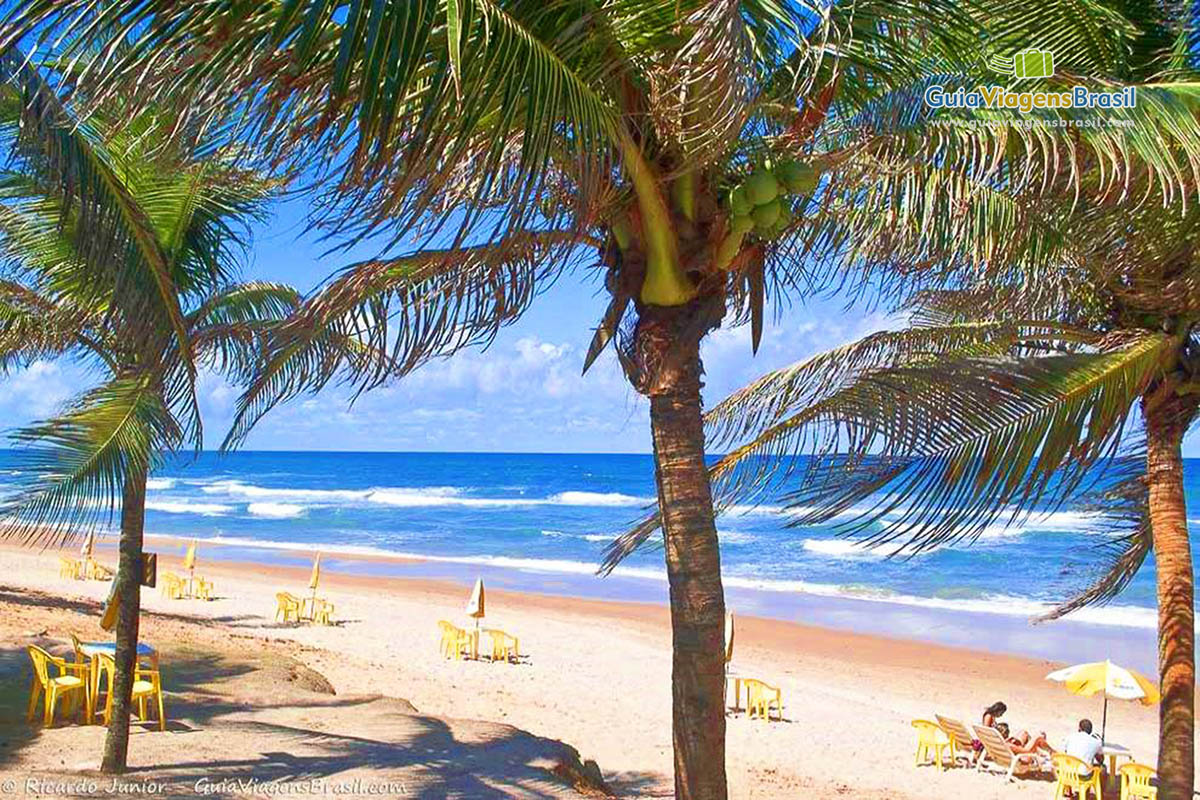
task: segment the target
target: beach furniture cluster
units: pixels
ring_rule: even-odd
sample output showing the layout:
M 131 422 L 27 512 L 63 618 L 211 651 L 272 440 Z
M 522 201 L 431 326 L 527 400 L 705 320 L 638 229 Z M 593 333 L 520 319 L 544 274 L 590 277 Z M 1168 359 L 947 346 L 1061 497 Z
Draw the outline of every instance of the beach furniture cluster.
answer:
M 481 660 L 480 640 L 482 634 L 488 636 L 490 647 L 488 651 L 489 660 L 493 662 L 517 663 L 521 658 L 519 638 L 499 628 L 480 628 L 479 623 L 486 615 L 486 593 L 482 579 L 478 579 L 474 585 L 466 607 L 465 614 L 476 622 L 473 628 L 460 627 L 446 620 L 438 620 L 438 626 L 440 635 L 439 652 L 445 659 L 460 660 L 466 659 Z
M 43 724 L 47 727 L 53 726 L 56 717 L 69 718 L 78 714 L 84 724 L 102 723 L 107 726 L 112 714 L 113 690 L 115 674 L 115 644 L 107 642 L 83 642 L 72 633 L 74 661 L 55 655 L 36 645 L 26 646 L 33 672 L 27 714 L 28 721 L 34 722 L 40 704 Z M 166 720 L 161 676 L 157 651 L 147 643 L 139 643 L 132 692 L 139 720 L 148 721 L 152 712 L 156 716 L 159 730 L 165 730 Z
M 310 593 L 307 597 L 300 597 L 285 591 L 277 592 L 276 597 L 277 604 L 275 617 L 277 621 L 298 623 L 305 622 L 323 625 L 334 625 L 335 604 L 326 599 L 317 595 L 321 574 L 321 556 L 319 552 L 314 560 L 308 586 Z
M 1055 777 L 1055 800 L 1062 800 L 1070 796 L 1083 800 L 1092 796 L 1097 800 L 1102 800 L 1102 770 L 1091 767 L 1069 753 L 1056 752 L 1047 756 L 1037 753 L 1017 753 L 999 731 L 992 727 L 983 725 L 966 726 L 961 720 L 936 714 L 936 722 L 922 719 L 911 721 L 917 735 L 915 766 L 935 765 L 940 772 L 953 767 L 964 767 L 1003 775 L 1011 781 L 1026 773 L 1051 774 Z M 1109 760 L 1108 776 L 1120 782 L 1120 800 L 1157 800 L 1156 774 L 1154 768 L 1132 761 L 1132 753 L 1119 745 L 1105 745 L 1101 751 Z M 1128 763 L 1117 766 L 1117 758 L 1130 759 Z
M 89 557 L 79 559 L 59 556 L 59 577 L 77 580 L 111 580 L 114 575 L 112 568 L 102 564 Z
M 159 577 L 161 594 L 170 599 L 192 599 L 213 600 L 213 583 L 201 576 L 193 575 L 185 577 L 169 571 L 164 571 Z
M 725 679 L 724 695 L 728 697 L 730 685 L 733 685 L 733 703 L 731 707 L 735 712 L 741 710 L 742 693 L 744 689 L 746 701 L 745 707 L 748 718 L 757 718 L 764 722 L 772 720 L 772 709 L 779 722 L 783 720 L 783 702 L 782 689 L 759 679 L 745 676 L 732 664 L 735 629 L 734 616 L 731 612 L 726 614 L 725 623 Z

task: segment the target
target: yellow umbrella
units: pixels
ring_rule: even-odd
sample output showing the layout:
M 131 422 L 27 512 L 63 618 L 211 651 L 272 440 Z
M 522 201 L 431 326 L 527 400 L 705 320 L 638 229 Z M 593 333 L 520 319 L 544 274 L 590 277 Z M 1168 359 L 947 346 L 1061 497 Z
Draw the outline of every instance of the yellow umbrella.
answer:
M 1073 694 L 1090 697 L 1102 691 L 1105 697 L 1102 727 L 1102 742 L 1106 725 L 1108 697 L 1135 701 L 1148 706 L 1160 702 L 1160 691 L 1151 681 L 1135 671 L 1115 665 L 1109 660 L 1080 664 L 1055 671 L 1045 677 L 1050 680 L 1062 683 Z
M 730 662 L 732 658 L 734 645 L 734 616 L 732 612 L 726 614 L 725 625 L 725 659 L 726 663 Z
M 318 587 L 321 573 L 320 567 L 321 559 L 321 553 L 318 552 L 313 564 L 308 587 L 315 593 Z
M 196 543 L 194 539 L 188 544 L 183 563 L 183 568 L 192 571 L 194 570 L 196 555 Z

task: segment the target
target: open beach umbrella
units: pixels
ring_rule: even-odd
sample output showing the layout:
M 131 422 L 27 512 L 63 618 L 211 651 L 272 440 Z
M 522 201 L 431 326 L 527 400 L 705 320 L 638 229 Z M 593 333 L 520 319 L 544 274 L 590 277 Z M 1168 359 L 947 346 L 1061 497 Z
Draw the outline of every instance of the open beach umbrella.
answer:
M 480 619 L 485 616 L 485 591 L 482 579 L 478 578 L 473 588 L 466 607 L 466 614 L 476 620 L 476 627 Z
M 734 622 L 734 616 L 732 612 L 726 614 L 725 625 L 725 659 L 726 663 L 730 662 L 733 654 L 735 629 Z
M 1048 680 L 1060 682 L 1073 694 L 1090 697 L 1102 691 L 1105 696 L 1101 738 L 1103 742 L 1107 715 L 1108 697 L 1126 700 L 1135 700 L 1146 706 L 1157 704 L 1161 698 L 1157 687 L 1146 678 L 1135 671 L 1121 667 L 1106 659 L 1102 662 L 1084 663 L 1060 669 L 1046 676 Z

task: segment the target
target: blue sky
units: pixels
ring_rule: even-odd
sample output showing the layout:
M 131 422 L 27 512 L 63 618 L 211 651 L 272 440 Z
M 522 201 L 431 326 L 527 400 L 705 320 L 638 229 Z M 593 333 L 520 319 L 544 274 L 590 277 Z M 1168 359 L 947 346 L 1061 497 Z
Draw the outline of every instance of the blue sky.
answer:
M 581 273 L 566 276 L 544 293 L 521 320 L 504 330 L 488 350 L 471 350 L 429 364 L 407 378 L 364 395 L 350 406 L 347 392 L 337 387 L 292 401 L 264 419 L 246 442 L 247 449 L 568 452 L 649 452 L 648 403 L 628 387 L 610 350 L 584 377 L 579 373 L 592 330 L 604 309 L 605 297 L 595 276 Z M 751 355 L 748 327 L 717 330 L 706 339 L 703 354 L 706 370 L 705 400 L 710 404 L 762 373 L 896 323 L 879 310 L 847 307 L 844 298 L 821 298 L 794 305 L 766 328 L 758 356 Z M 245 277 L 284 281 L 306 291 L 354 258 L 343 254 L 324 255 L 324 247 L 304 231 L 301 201 L 278 204 L 270 220 L 257 227 Z M 68 362 L 38 362 L 0 382 L 0 416 L 10 428 L 47 416 L 95 378 Z M 214 448 L 227 430 L 238 392 L 214 375 L 204 375 L 200 387 L 208 444 Z M 1200 457 L 1200 438 L 1194 435 L 1185 452 Z

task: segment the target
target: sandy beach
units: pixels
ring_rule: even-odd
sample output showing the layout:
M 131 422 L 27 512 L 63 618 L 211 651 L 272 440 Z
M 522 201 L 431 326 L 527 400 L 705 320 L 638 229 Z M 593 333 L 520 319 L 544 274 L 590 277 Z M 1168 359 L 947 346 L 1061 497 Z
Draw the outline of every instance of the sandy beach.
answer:
M 326 628 L 275 623 L 274 591 L 305 592 L 307 568 L 206 559 L 202 549 L 199 572 L 215 581 L 217 599 L 173 601 L 144 589 L 143 639 L 163 649 L 169 708 L 186 715 L 188 705 L 171 702 L 172 682 L 187 679 L 170 671 L 171 648 L 221 646 L 232 641 L 263 654 L 278 649 L 329 681 L 337 695 L 383 695 L 433 718 L 513 726 L 539 741 L 560 741 L 598 764 L 612 792 L 627 797 L 671 796 L 670 655 L 667 609 L 659 604 L 605 601 L 489 588 L 486 623 L 519 635 L 526 662 L 517 665 L 444 661 L 438 654 L 437 620 L 461 618 L 468 587 L 458 582 L 377 577 L 325 570 L 320 593 L 336 604 L 338 625 Z M 1083 715 L 1100 721 L 1101 700 L 1074 697 L 1044 679 L 1054 662 L 746 616 L 738 619 L 734 662 L 741 672 L 783 687 L 785 721 L 766 724 L 732 712 L 728 717 L 728 771 L 731 797 L 1001 798 L 1049 796 L 1050 784 L 1034 779 L 1007 784 L 1002 777 L 961 769 L 914 768 L 911 720 L 939 713 L 977 722 L 983 707 L 998 699 L 1008 703 L 1007 721 L 1017 730 L 1046 731 L 1052 743 L 1061 741 Z M 94 616 L 108 585 L 58 579 L 55 551 L 42 552 L 0 547 L 0 633 L 10 654 L 34 632 L 65 639 L 72 628 L 85 637 L 101 638 Z M 1138 761 L 1155 763 L 1157 709 L 1115 702 L 1109 707 L 1108 738 L 1130 748 Z M 131 762 L 139 766 L 174 762 L 195 740 L 172 732 L 136 734 L 131 743 Z M 0 773 L 19 776 L 29 772 L 38 739 L 11 733 L 26 724 L 9 717 Z M 100 730 L 75 726 L 49 732 L 60 740 L 79 741 L 63 770 L 86 770 L 98 763 Z M 227 735 L 245 737 L 247 775 L 258 764 L 253 736 L 234 724 Z M 178 568 L 178 549 L 156 541 L 161 568 Z M 6 675 L 5 696 L 24 698 L 27 677 Z M 191 728 L 220 729 L 221 718 L 186 720 Z M 325 717 L 315 706 L 302 715 L 316 731 Z M 523 796 L 523 790 L 498 788 L 496 796 Z M 37 603 L 17 603 L 22 596 L 43 597 Z M 533 790 L 528 796 L 554 796 L 551 791 Z M 5 702 L 5 714 L 20 706 Z

